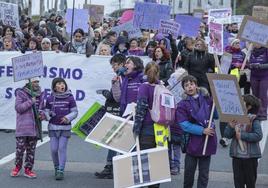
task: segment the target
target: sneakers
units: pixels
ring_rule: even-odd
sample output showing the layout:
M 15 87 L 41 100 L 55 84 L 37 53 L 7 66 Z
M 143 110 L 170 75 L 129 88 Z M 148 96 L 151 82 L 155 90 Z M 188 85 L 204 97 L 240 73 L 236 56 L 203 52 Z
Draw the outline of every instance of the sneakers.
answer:
M 102 179 L 113 179 L 113 170 L 112 165 L 106 165 L 104 168 L 104 170 L 100 172 L 96 172 L 95 175 L 97 178 Z
M 64 178 L 64 171 L 62 170 L 57 170 L 55 175 L 55 179 L 58 180 L 63 180 Z
M 180 172 L 178 168 L 174 168 L 170 169 L 171 176 L 172 175 L 176 175 L 180 174 Z
M 227 138 L 221 138 L 219 142 L 222 146 L 223 147 L 227 147 L 229 143 L 228 142 Z
M 29 169 L 30 168 L 25 168 L 24 175 L 25 177 L 32 178 L 36 178 L 36 173 Z
M 19 166 L 15 166 L 15 168 L 13 168 L 10 174 L 11 177 L 15 177 L 19 176 L 19 175 L 21 168 Z

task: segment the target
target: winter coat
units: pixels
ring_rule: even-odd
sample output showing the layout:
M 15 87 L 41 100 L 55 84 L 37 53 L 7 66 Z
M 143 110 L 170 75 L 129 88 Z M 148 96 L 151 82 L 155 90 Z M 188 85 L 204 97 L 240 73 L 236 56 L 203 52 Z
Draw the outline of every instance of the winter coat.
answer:
M 15 105 L 16 115 L 16 131 L 15 133 L 16 137 L 27 136 L 37 136 L 38 128 L 37 130 L 36 123 L 33 108 L 32 106 L 35 105 L 36 107 L 37 112 L 43 108 L 43 103 L 44 93 L 41 93 L 41 92 L 40 88 L 39 90 L 36 94 L 36 101 L 37 102 L 33 103 L 31 93 L 29 89 L 25 86 L 24 88 L 18 89 L 17 89 L 15 93 L 16 97 Z
M 193 50 L 189 55 L 187 59 L 185 64 L 185 68 L 188 72 L 188 74 L 193 76 L 197 78 L 199 88 L 200 87 L 204 87 L 209 90 L 209 85 L 206 73 L 214 72 L 215 66 L 215 62 L 213 56 L 204 51 Z
M 172 64 L 170 61 L 161 61 L 158 63 L 160 71 L 159 76 L 159 80 L 163 81 L 165 86 L 169 85 L 168 84 L 167 80 L 171 77 L 170 76 L 174 71 Z
M 190 134 L 189 142 L 186 149 L 186 153 L 187 153 L 193 156 L 203 156 L 202 153 L 206 137 L 203 133 L 204 128 L 207 128 L 211 111 L 213 101 L 211 97 L 209 96 L 208 91 L 204 88 L 200 88 L 198 91 L 198 95 L 194 97 L 194 96 L 183 95 L 183 99 L 179 103 L 176 112 L 176 121 L 183 130 L 185 132 Z M 216 135 L 212 136 L 209 136 L 207 147 L 206 151 L 205 156 L 209 156 L 216 153 L 217 145 L 217 140 Z M 212 126 L 215 129 L 214 123 Z
M 86 54 L 87 57 L 90 57 L 93 53 L 94 55 L 94 50 L 92 45 L 89 41 L 85 40 L 84 40 L 81 42 L 75 42 L 74 39 L 72 43 L 70 42 L 66 44 L 63 48 L 63 52 L 69 52 L 82 54 Z M 69 46 L 72 45 L 71 47 Z
M 231 67 L 230 67 L 231 69 L 238 68 L 240 69 L 242 65 L 246 55 L 245 54 L 241 49 L 236 49 L 230 46 L 227 46 L 225 50 L 227 52 L 231 54 L 232 54 L 232 58 Z
M 241 139 L 245 149 L 245 151 L 241 151 L 238 141 L 236 137 L 235 129 L 229 126 L 226 127 L 224 132 L 224 136 L 227 138 L 232 139 L 232 141 L 230 147 L 230 155 L 231 157 L 248 159 L 249 158 L 261 158 L 261 152 L 259 144 L 263 136 L 261 127 L 260 122 L 259 120 L 255 119 L 251 122 L 252 126 L 248 126 L 251 128 L 248 130 L 245 129 L 245 124 L 244 126 L 241 130 Z
M 77 106 L 74 98 L 70 90 L 65 91 L 67 92 L 62 93 L 52 92 L 52 94 L 47 98 L 45 110 L 46 118 L 49 122 L 48 126 L 48 130 L 71 130 L 71 121 L 73 120 L 77 117 L 78 113 Z M 61 120 L 64 116 L 65 117 L 69 120 L 68 121 L 67 123 L 62 123 Z

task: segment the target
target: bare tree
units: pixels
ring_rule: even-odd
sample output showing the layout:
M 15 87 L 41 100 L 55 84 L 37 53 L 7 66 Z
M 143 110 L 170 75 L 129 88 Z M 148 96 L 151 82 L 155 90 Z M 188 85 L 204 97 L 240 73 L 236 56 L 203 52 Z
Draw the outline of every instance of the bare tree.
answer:
M 45 0 L 40 0 L 40 15 L 43 16 L 45 12 Z

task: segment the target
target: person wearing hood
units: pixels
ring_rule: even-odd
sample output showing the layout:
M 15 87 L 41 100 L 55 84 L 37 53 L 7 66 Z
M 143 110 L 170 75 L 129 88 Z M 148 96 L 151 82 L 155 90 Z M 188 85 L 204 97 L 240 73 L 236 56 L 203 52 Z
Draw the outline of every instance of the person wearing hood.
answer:
M 101 29 L 95 29 L 94 32 L 94 36 L 91 43 L 93 45 L 94 51 L 95 53 L 97 49 L 97 47 L 100 43 L 102 40 Z
M 75 30 L 73 36 L 73 40 L 69 42 L 64 46 L 63 51 L 64 52 L 69 52 L 81 54 L 86 54 L 86 57 L 90 57 L 94 52 L 93 53 L 93 48 L 90 42 L 85 39 L 85 34 L 83 30 L 84 29 L 79 28 Z
M 129 44 L 127 38 L 123 36 L 119 36 L 117 39 L 116 43 L 115 44 L 112 49 L 112 55 L 114 55 L 120 53 L 126 56 L 128 55 Z
M 41 126 L 39 120 L 45 119 L 44 114 L 36 114 L 43 109 L 44 94 L 41 90 L 39 83 L 39 77 L 34 77 L 36 78 L 32 78 L 30 82 L 27 81 L 26 85 L 22 88 L 17 89 L 15 92 L 16 99 L 15 103 L 16 117 L 16 130 L 15 134 L 16 140 L 16 149 L 15 168 L 13 168 L 10 175 L 13 177 L 18 177 L 23 166 L 23 156 L 26 149 L 25 163 L 24 166 L 24 176 L 31 178 L 36 178 L 36 174 L 33 170 L 37 140 L 41 138 L 39 127 Z
M 62 78 L 58 77 L 53 79 L 52 84 L 52 91 L 51 95 L 47 99 L 45 109 L 46 120 L 49 121 L 48 128 L 48 132 L 50 139 L 50 144 L 51 154 L 55 170 L 55 179 L 60 180 L 64 179 L 64 171 L 65 165 L 67 158 L 67 148 L 68 140 L 71 135 L 71 127 L 72 129 L 71 122 L 78 116 L 78 111 L 75 99 L 68 87 L 66 81 Z
M 49 38 L 43 38 L 42 43 L 41 41 L 41 45 L 42 51 L 51 51 L 52 50 L 51 47 L 51 42 Z
M 267 114 L 268 100 L 267 96 L 268 86 L 268 49 L 259 45 L 254 45 L 254 47 L 249 60 L 249 67 L 251 71 L 250 80 L 253 95 L 257 96 L 261 101 L 261 105 L 257 118 L 260 120 L 267 120 Z
M 207 49 L 205 41 L 201 39 L 197 39 L 195 42 L 193 51 L 189 54 L 185 62 L 184 68 L 188 71 L 189 75 L 191 75 L 197 78 L 197 85 L 201 87 L 205 87 L 209 92 L 210 90 L 208 80 L 206 74 L 207 73 L 209 73 L 214 72 L 215 68 L 215 62 L 213 56 L 207 53 Z

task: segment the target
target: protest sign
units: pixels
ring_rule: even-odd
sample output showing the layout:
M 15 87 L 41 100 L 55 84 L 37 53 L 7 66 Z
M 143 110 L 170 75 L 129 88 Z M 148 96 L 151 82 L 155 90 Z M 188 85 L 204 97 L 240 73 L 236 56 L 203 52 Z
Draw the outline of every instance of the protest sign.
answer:
M 175 21 L 180 24 L 180 35 L 185 35 L 191 37 L 196 37 L 198 34 L 200 27 L 201 20 L 200 18 L 196 18 L 192 16 L 184 15 L 176 15 Z
M 8 3 L 0 2 L 0 20 L 4 23 L 2 24 L 7 25 L 16 28 L 20 28 L 19 22 L 18 5 L 10 3 Z
M 222 122 L 230 122 L 234 120 L 237 120 L 237 122 L 242 123 L 249 123 L 249 120 L 247 116 L 247 111 L 244 103 L 242 99 L 240 88 L 238 84 L 237 79 L 235 76 L 231 75 L 217 74 L 207 73 L 207 75 L 212 95 L 215 102 L 216 108 Z
M 159 27 L 160 19 L 165 20 L 169 20 L 170 18 L 170 13 L 171 7 L 167 5 L 163 5 L 154 3 L 147 3 L 137 2 L 135 3 L 134 14 L 133 25 L 135 28 L 148 29 L 156 30 L 160 28 Z
M 176 39 L 178 37 L 180 28 L 180 24 L 174 21 L 170 20 L 160 20 L 160 24 L 159 28 L 158 33 L 162 33 L 163 35 L 168 36 L 170 34 Z
M 126 121 L 126 119 L 107 113 L 103 116 L 103 117 L 91 132 L 86 138 L 85 141 L 102 146 L 103 147 L 116 151 L 120 153 L 127 153 L 132 151 L 135 146 L 135 141 L 134 136 L 132 130 L 133 125 L 133 121 Z M 124 126 L 111 138 L 109 137 L 116 131 L 118 127 L 122 125 L 124 122 Z M 110 140 L 107 144 L 108 139 Z
M 194 9 L 193 12 L 193 17 L 199 18 L 202 19 L 204 15 L 205 11 L 202 9 Z
M 104 6 L 102 5 L 97 5 L 89 4 L 91 5 L 85 4 L 83 5 L 83 9 L 87 9 L 90 16 L 90 22 L 92 23 L 97 22 L 101 23 L 103 22 L 104 12 Z
M 119 23 L 122 24 L 123 24 L 132 20 L 133 20 L 134 11 L 132 10 L 126 10 L 126 12 L 125 10 L 120 18 Z
M 228 74 L 231 64 L 232 60 L 232 54 L 228 53 L 224 53 L 221 58 L 221 68 L 222 74 Z
M 83 29 L 85 33 L 88 29 L 88 10 L 82 9 L 74 9 L 73 30 L 74 31 L 79 28 Z M 66 29 L 67 33 L 71 33 L 72 21 L 72 13 L 73 9 L 67 9 L 67 11 L 65 17 L 65 18 L 67 21 Z
M 230 8 L 226 8 L 222 9 L 210 9 L 208 15 L 208 25 L 211 22 L 223 24 L 230 24 L 231 22 L 232 9 Z
M 268 20 L 268 7 L 266 6 L 254 6 L 253 9 L 252 16 L 260 19 Z
M 115 156 L 113 159 L 114 188 L 123 188 L 132 187 L 130 188 L 139 187 L 144 187 L 155 184 L 167 182 L 171 181 L 169 164 L 168 153 L 168 149 L 164 147 L 159 147 L 157 148 L 143 150 L 140 152 L 141 160 L 142 183 L 140 183 L 137 152 L 134 152 L 122 155 Z
M 235 16 L 231 16 L 231 23 L 236 23 L 241 24 L 245 15 L 233 15 Z
M 223 53 L 223 25 L 218 23 L 210 22 L 209 25 L 209 42 L 208 49 L 209 53 L 220 55 L 224 54 Z
M 138 38 L 142 36 L 141 30 L 138 28 L 133 27 L 133 22 L 132 20 L 130 21 L 125 23 L 118 26 L 112 28 L 111 30 L 116 32 L 118 34 L 122 31 L 127 31 L 128 33 L 128 35 L 130 39 L 133 38 Z
M 74 132 L 80 137 L 83 139 L 85 139 L 87 135 L 91 132 L 101 119 L 104 115 L 106 112 L 104 107 L 97 102 L 95 102 L 73 127 L 72 130 Z
M 44 74 L 43 68 L 43 64 L 42 53 L 40 52 L 37 53 L 33 53 L 16 57 L 12 58 L 12 65 L 14 74 L 13 74 L 15 83 L 16 82 L 22 80 L 29 79 L 34 77 L 41 76 Z
M 248 16 L 245 16 L 243 20 L 239 31 L 237 37 L 238 38 L 242 40 L 248 41 L 253 43 L 258 44 L 262 46 L 268 47 L 268 21 L 264 20 L 261 20 L 257 18 Z
M 51 94 L 51 83 L 54 78 L 61 77 L 65 79 L 75 98 L 79 112 L 78 116 L 72 123 L 73 125 L 86 113 L 90 106 L 97 101 L 101 104 L 105 104 L 105 98 L 101 95 L 97 94 L 95 90 L 102 89 L 111 89 L 111 80 L 114 76 L 112 68 L 107 67 L 112 56 L 101 56 L 93 55 L 88 58 L 83 54 L 67 53 L 56 53 L 53 51 L 48 51 L 46 52 L 42 52 L 43 56 L 44 74 L 40 79 L 40 85 L 45 94 L 45 98 Z M 25 82 L 24 81 L 14 82 L 13 76 L 12 59 L 14 57 L 20 56 L 21 52 L 0 52 L 0 105 L 0 129 L 16 129 L 16 114 L 14 106 L 15 106 L 15 90 L 24 86 Z M 144 56 L 140 56 L 145 65 L 152 60 L 148 57 Z M 47 130 L 47 122 L 43 122 L 43 130 Z M 33 52 L 26 52 L 27 54 Z

